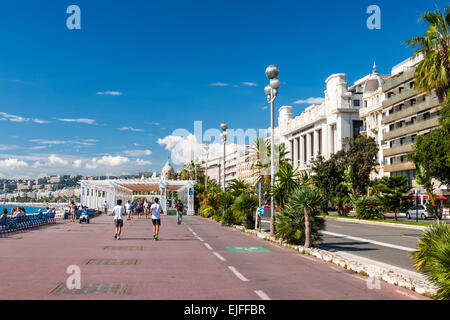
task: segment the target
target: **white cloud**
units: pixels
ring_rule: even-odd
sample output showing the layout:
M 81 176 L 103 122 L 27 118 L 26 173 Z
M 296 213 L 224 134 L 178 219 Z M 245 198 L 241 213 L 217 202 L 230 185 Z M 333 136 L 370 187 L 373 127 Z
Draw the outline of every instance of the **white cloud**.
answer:
M 221 87 L 227 87 L 232 85 L 228 83 L 218 82 L 214 82 L 216 83 L 211 83 L 210 86 Z
M 124 126 L 125 127 L 118 128 L 118 130 L 123 131 L 141 132 L 145 131 L 142 129 L 137 129 L 132 127 Z
M 243 82 L 241 83 L 245 86 L 248 86 L 253 87 L 258 86 L 258 84 L 254 82 Z
M 48 123 L 48 121 L 43 120 L 35 118 L 28 118 L 20 116 L 8 114 L 4 112 L 0 112 L 0 120 L 7 120 L 18 123 L 27 122 L 32 122 L 42 124 Z
M 31 147 L 30 150 L 41 150 L 47 148 L 47 146 L 34 146 L 36 147 Z
M 298 100 L 293 103 L 294 104 L 321 104 L 326 99 L 319 97 L 311 97 L 304 100 Z
M 83 161 L 81 160 L 76 160 L 73 162 L 73 166 L 76 168 L 80 168 L 82 165 Z
M 15 145 L 0 145 L 0 151 L 5 151 L 14 150 L 20 148 L 19 146 Z
M 60 121 L 67 122 L 71 122 L 87 124 L 91 125 L 95 123 L 95 120 L 93 119 L 88 119 L 82 118 L 80 119 L 57 119 Z
M 57 145 L 70 144 L 88 146 L 95 146 L 96 144 L 92 142 L 98 141 L 93 139 L 88 139 L 79 141 L 63 140 L 55 140 L 35 139 L 31 139 L 30 142 L 34 142 L 39 144 L 48 145 Z
M 104 95 L 115 96 L 119 96 L 123 95 L 123 92 L 115 91 L 106 91 L 104 92 L 97 92 L 97 95 Z
M 137 165 L 143 166 L 147 165 L 151 165 L 152 163 L 151 161 L 140 159 L 136 159 L 136 161 L 135 161 Z
M 267 110 L 268 108 L 268 106 L 265 106 L 261 107 L 261 110 Z
M 49 159 L 49 163 L 52 165 L 59 165 L 66 166 L 70 163 L 66 160 L 63 160 L 63 159 L 54 155 L 50 155 L 48 159 Z
M 44 166 L 44 164 L 40 163 L 42 162 L 36 161 L 32 166 L 32 168 L 38 168 Z
M 128 156 L 148 156 L 152 154 L 151 150 L 127 150 L 123 152 L 123 153 Z
M 0 160 L 0 169 L 13 169 L 25 167 L 28 167 L 28 165 L 25 161 L 16 159 L 14 158 L 9 158 L 11 159 Z
M 158 144 L 165 147 L 171 154 L 171 159 L 173 163 L 178 165 L 187 163 L 193 160 L 203 159 L 207 156 L 204 150 L 204 145 L 199 143 L 195 135 L 191 134 L 184 137 L 183 136 L 171 135 L 162 139 L 158 139 Z M 210 143 L 209 146 L 208 156 L 210 160 L 218 157 L 223 154 L 223 145 L 220 143 Z M 242 149 L 246 146 L 234 144 L 227 144 L 226 151 L 228 153 L 238 149 Z
M 86 168 L 91 169 L 97 168 L 99 166 L 110 166 L 114 167 L 123 165 L 124 164 L 128 163 L 131 161 L 126 157 L 118 156 L 112 157 L 114 156 L 104 156 L 101 158 L 95 158 L 91 159 L 89 163 L 86 164 Z

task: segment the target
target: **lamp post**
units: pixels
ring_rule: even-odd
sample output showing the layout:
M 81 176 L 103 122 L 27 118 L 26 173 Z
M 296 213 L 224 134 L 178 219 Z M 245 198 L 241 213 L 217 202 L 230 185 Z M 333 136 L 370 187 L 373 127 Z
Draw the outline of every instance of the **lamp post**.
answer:
M 227 123 L 223 122 L 220 126 L 220 128 L 222 131 L 221 137 L 223 142 L 223 190 L 225 193 L 225 172 L 226 168 L 225 167 L 226 149 L 227 135 L 228 135 L 227 131 L 228 127 Z
M 266 70 L 266 75 L 270 82 L 265 88 L 265 95 L 266 93 L 268 103 L 271 105 L 271 187 L 273 188 L 275 185 L 275 176 L 274 157 L 275 150 L 274 143 L 274 102 L 278 95 L 278 90 L 281 86 L 281 82 L 277 78 L 279 75 L 279 69 L 274 65 L 270 65 Z M 275 220 L 274 207 L 274 201 L 272 196 L 271 199 L 271 206 L 270 229 L 270 233 L 273 237 L 275 229 L 274 224 Z
M 205 171 L 205 190 L 207 189 L 208 177 L 208 160 L 209 152 L 208 154 L 209 149 L 209 145 L 204 145 L 204 146 L 206 153 Z

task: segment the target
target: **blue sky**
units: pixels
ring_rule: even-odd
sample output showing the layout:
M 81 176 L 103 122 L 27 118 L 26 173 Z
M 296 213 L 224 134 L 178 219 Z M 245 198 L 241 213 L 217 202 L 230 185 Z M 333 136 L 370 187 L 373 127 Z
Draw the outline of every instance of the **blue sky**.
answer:
M 373 61 L 377 62 L 379 72 L 389 74 L 392 67 L 410 56 L 413 52 L 403 45 L 402 41 L 424 33 L 426 25 L 417 23 L 421 11 L 434 10 L 436 4 L 442 9 L 449 3 L 442 1 L 405 0 L 391 1 L 275 1 L 252 0 L 178 1 L 111 1 L 95 0 L 49 1 L 0 0 L 0 127 L 2 133 L 0 143 L 0 176 L 36 176 L 40 174 L 77 173 L 81 174 L 132 173 L 153 169 L 159 171 L 171 154 L 158 140 L 171 136 L 174 130 L 181 128 L 193 131 L 194 120 L 202 120 L 204 129 L 217 128 L 221 121 L 227 121 L 231 128 L 266 128 L 270 125 L 269 110 L 263 110 L 266 100 L 263 90 L 267 82 L 264 71 L 272 63 L 279 65 L 282 84 L 277 102 L 277 107 L 313 97 L 322 97 L 326 78 L 333 73 L 347 73 L 349 84 L 371 72 Z M 368 30 L 366 8 L 373 3 L 381 7 L 381 30 Z M 67 7 L 73 3 L 81 8 L 81 30 L 67 30 Z M 299 114 L 308 104 L 294 104 L 294 114 Z

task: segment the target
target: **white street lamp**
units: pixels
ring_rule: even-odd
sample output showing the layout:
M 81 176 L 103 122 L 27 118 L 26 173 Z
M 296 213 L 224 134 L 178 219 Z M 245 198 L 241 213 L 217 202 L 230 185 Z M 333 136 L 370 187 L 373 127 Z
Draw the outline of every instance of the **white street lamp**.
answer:
M 220 128 L 223 132 L 221 135 L 221 136 L 223 143 L 223 190 L 225 193 L 225 174 L 226 176 L 225 167 L 226 149 L 227 135 L 228 135 L 227 131 L 228 127 L 227 123 L 223 122 L 220 126 Z
M 270 81 L 269 85 L 265 87 L 264 91 L 267 97 L 267 101 L 271 106 L 271 187 L 273 188 L 275 185 L 275 177 L 274 156 L 275 152 L 274 141 L 274 102 L 278 95 L 278 90 L 281 86 L 281 82 L 277 78 L 279 75 L 279 69 L 274 65 L 270 65 L 266 70 L 266 76 Z M 271 206 L 270 229 L 270 234 L 274 236 L 274 225 L 275 221 L 274 206 L 274 201 L 272 196 L 271 198 Z
M 206 153 L 205 171 L 205 190 L 207 189 L 208 183 L 208 166 L 209 150 L 209 145 L 204 145 L 204 146 Z

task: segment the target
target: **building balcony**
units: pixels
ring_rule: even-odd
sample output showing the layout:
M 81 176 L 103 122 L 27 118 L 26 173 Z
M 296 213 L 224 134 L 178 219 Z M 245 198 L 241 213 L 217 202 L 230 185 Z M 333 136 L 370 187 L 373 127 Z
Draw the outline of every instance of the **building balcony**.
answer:
M 403 92 L 392 96 L 391 98 L 387 98 L 387 99 L 382 102 L 383 109 L 391 106 L 398 103 L 413 97 L 419 93 L 413 89 L 405 89 Z
M 384 171 L 387 172 L 393 172 L 410 170 L 415 169 L 415 166 L 413 162 L 403 162 L 405 163 L 401 163 L 390 165 L 385 165 L 384 167 Z
M 426 100 L 413 106 L 408 107 L 400 111 L 391 114 L 383 118 L 382 122 L 383 124 L 387 124 L 401 119 L 415 114 L 428 109 L 439 106 L 440 105 L 439 100 L 437 96 L 432 98 L 429 96 Z
M 414 149 L 414 143 L 410 143 L 410 144 L 399 146 L 383 150 L 383 156 L 386 157 L 394 156 L 395 155 L 409 153 L 413 151 Z
M 387 92 L 387 91 L 400 85 L 401 84 L 413 79 L 415 74 L 415 68 L 410 70 L 409 70 L 394 78 L 389 79 L 382 87 L 383 92 Z
M 419 121 L 411 125 L 390 131 L 383 134 L 383 139 L 386 140 L 390 140 L 394 138 L 417 132 L 435 127 L 439 125 L 439 117 L 435 117 L 427 120 Z

